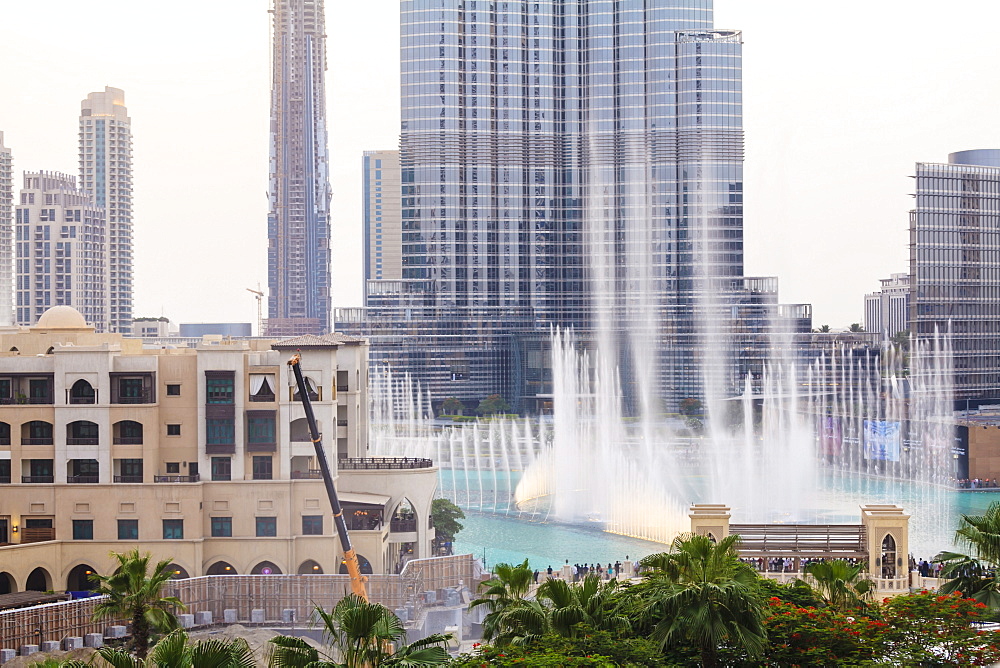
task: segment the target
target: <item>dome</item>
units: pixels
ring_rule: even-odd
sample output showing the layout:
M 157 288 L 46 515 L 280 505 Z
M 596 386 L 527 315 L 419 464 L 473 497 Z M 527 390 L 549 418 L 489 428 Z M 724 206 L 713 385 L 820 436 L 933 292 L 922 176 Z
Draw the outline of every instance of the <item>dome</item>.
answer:
M 33 328 L 38 329 L 90 329 L 81 313 L 72 307 L 65 305 L 59 305 L 46 310 L 41 316 Z

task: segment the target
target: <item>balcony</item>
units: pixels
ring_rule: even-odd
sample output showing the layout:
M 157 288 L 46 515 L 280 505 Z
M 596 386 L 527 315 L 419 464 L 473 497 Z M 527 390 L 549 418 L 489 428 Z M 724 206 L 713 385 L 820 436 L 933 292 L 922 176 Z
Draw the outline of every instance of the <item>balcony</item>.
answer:
M 143 436 L 130 436 L 128 437 L 113 437 L 113 445 L 143 445 Z
M 9 475 L 0 475 L 0 484 L 10 484 L 11 482 L 11 476 Z
M 99 475 L 77 475 L 67 477 L 67 483 L 74 484 L 95 484 L 99 483 Z
M 319 470 L 309 470 L 307 471 L 295 471 L 291 472 L 291 479 L 322 479 L 322 472 Z
M 67 445 L 98 445 L 100 440 L 96 437 L 80 437 L 74 438 L 70 437 L 66 439 Z
M 10 446 L 11 444 L 11 440 L 9 436 L 5 437 L 0 437 L 0 446 Z
M 154 483 L 196 483 L 200 481 L 200 475 L 156 475 L 154 478 Z
M 113 397 L 113 403 L 118 404 L 145 404 L 154 403 L 152 400 L 152 392 L 145 390 L 134 396 L 121 396 Z
M 338 419 L 337 422 L 337 426 L 340 427 L 347 427 L 348 425 L 348 420 L 346 419 Z
M 374 457 L 372 458 L 344 458 L 338 459 L 338 469 L 343 470 L 399 470 L 433 468 L 433 460 L 424 458 L 382 457 Z
M 21 438 L 21 445 L 53 445 L 53 437 L 40 437 L 38 438 Z
M 54 482 L 54 476 L 50 475 L 44 476 L 22 476 L 21 482 L 25 484 L 50 484 Z
M 44 541 L 55 540 L 55 528 L 33 527 L 21 527 L 21 537 L 20 541 L 22 544 L 40 542 Z
M 53 404 L 53 398 L 51 394 L 46 395 L 32 396 L 27 398 L 27 404 Z
M 276 398 L 275 394 L 258 394 L 249 396 L 249 402 L 256 402 L 271 403 L 275 402 Z
M 392 518 L 390 524 L 390 530 L 393 532 L 417 532 L 417 522 L 416 518 Z
M 144 478 L 140 475 L 116 475 L 112 478 L 114 483 L 142 483 Z
M 343 392 L 348 392 L 349 390 L 348 391 L 349 386 L 347 385 L 339 385 L 338 383 L 337 387 L 337 391 L 338 393 Z

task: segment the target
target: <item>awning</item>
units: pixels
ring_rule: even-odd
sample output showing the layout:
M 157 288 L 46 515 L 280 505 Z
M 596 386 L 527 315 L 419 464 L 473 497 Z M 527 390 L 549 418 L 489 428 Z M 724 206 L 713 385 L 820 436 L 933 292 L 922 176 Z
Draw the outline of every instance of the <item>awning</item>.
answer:
M 390 497 L 387 496 L 365 493 L 338 492 L 338 496 L 342 504 L 357 504 L 384 507 L 390 501 Z

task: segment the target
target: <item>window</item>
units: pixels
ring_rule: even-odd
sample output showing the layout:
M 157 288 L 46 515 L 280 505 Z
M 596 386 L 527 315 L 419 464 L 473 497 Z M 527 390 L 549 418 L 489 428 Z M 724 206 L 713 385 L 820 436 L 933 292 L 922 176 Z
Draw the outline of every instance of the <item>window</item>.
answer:
M 255 411 L 251 414 L 248 414 L 247 431 L 248 444 L 253 445 L 271 445 L 275 444 L 276 419 L 274 413 L 264 414 L 259 411 Z
M 181 386 L 178 384 L 167 384 L 166 388 L 166 392 L 167 396 L 181 396 Z
M 256 537 L 276 537 L 276 517 L 256 517 Z
M 117 521 L 118 527 L 118 540 L 138 540 L 138 519 L 120 519 Z
M 73 530 L 73 540 L 93 540 L 93 520 L 72 520 Z
M 166 426 L 167 432 L 167 436 L 181 436 L 181 424 L 167 424 Z
M 211 472 L 213 481 L 227 481 L 231 480 L 231 459 L 227 457 L 211 457 Z
M 235 445 L 235 429 L 234 420 L 229 418 L 215 419 L 206 419 L 206 445 Z
M 130 459 L 124 459 L 120 460 L 120 466 L 121 476 L 126 477 L 138 478 L 141 480 L 143 473 L 143 460 L 134 458 Z
M 302 516 L 302 535 L 323 535 L 323 518 L 322 514 L 317 516 Z
M 0 483 L 6 484 L 11 482 L 11 460 L 4 459 L 6 460 L 0 460 Z
M 180 462 L 166 462 L 166 470 L 167 474 L 180 474 Z
M 272 464 L 272 456 L 253 456 L 253 479 L 258 480 L 271 480 L 273 475 Z
M 232 517 L 211 517 L 211 533 L 212 537 L 232 537 Z
M 207 398 L 207 403 L 212 404 L 230 404 L 234 403 L 234 378 L 232 372 L 229 372 L 224 375 L 215 375 L 207 376 L 206 380 Z
M 163 539 L 183 539 L 183 519 L 163 519 Z
M 144 399 L 143 386 L 143 378 L 119 378 L 119 401 L 122 403 L 139 403 Z

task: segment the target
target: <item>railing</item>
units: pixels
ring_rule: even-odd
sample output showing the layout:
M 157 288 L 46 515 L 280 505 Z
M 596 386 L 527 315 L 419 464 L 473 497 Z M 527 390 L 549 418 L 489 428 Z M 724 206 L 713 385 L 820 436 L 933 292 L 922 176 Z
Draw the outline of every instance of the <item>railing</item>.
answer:
M 53 445 L 53 437 L 44 437 L 42 438 L 21 438 L 21 445 Z
M 99 445 L 99 438 L 95 437 L 81 437 L 76 438 L 66 438 L 67 445 Z
M 54 528 L 44 527 L 21 527 L 21 533 L 20 544 L 32 543 L 51 540 L 55 540 L 56 535 Z
M 7 446 L 11 445 L 11 440 L 9 436 L 7 437 L 0 437 L 0 446 Z
M 342 470 L 398 470 L 432 468 L 434 465 L 432 459 L 422 458 L 391 457 L 373 457 L 371 458 L 344 458 L 338 459 L 338 468 Z
M 390 530 L 393 532 L 417 532 L 417 522 L 416 518 L 392 518 L 390 524 Z
M 309 470 L 307 471 L 295 471 L 291 472 L 291 479 L 322 479 L 322 474 L 320 470 Z
M 249 402 L 263 402 L 272 403 L 276 400 L 276 396 L 273 394 L 260 394 L 256 395 L 249 395 Z
M 97 404 L 96 395 L 84 396 L 76 396 L 70 395 L 68 403 L 72 405 L 93 404 Z
M 348 425 L 348 420 L 344 419 L 338 419 L 337 422 L 337 426 L 340 427 L 347 427 Z
M 349 386 L 347 385 L 339 385 L 338 383 L 337 388 L 337 392 L 348 392 L 349 390 Z
M 154 478 L 154 483 L 196 483 L 200 481 L 200 475 L 156 475 Z
M 22 483 L 31 484 L 37 484 L 54 483 L 54 476 L 49 475 L 47 476 L 22 476 L 21 481 Z
M 130 396 L 126 397 L 120 396 L 114 396 L 112 403 L 117 404 L 144 404 L 153 403 L 151 399 L 151 392 L 147 391 L 143 391 L 137 396 Z
M 270 473 L 253 473 L 253 480 L 272 480 L 274 476 Z
M 54 403 L 52 395 L 45 395 L 41 396 L 36 396 L 28 397 L 27 404 L 52 404 Z
M 67 483 L 76 484 L 95 484 L 99 483 L 99 475 L 76 475 L 76 476 L 67 476 Z
M 144 478 L 140 475 L 116 475 L 112 477 L 114 483 L 142 483 Z
M 143 436 L 129 436 L 127 437 L 113 437 L 113 445 L 143 445 Z
M 0 476 L 0 484 L 10 484 L 11 482 L 11 478 L 10 474 L 5 476 Z
M 349 515 L 344 515 L 345 522 L 348 529 L 353 531 L 374 530 L 381 530 L 385 523 L 377 517 L 357 517 Z

